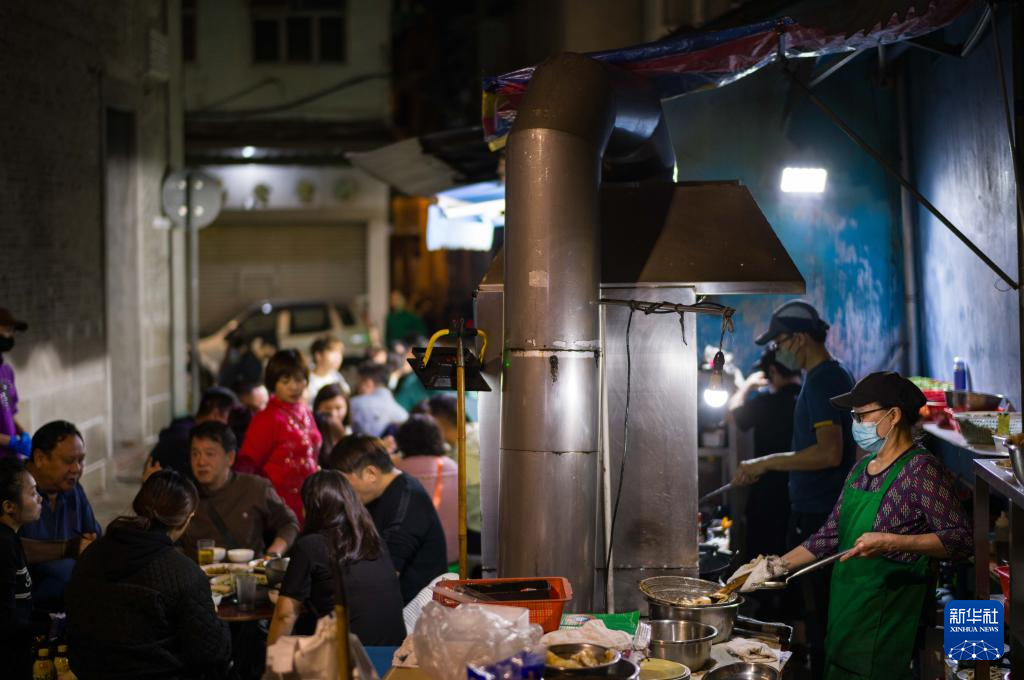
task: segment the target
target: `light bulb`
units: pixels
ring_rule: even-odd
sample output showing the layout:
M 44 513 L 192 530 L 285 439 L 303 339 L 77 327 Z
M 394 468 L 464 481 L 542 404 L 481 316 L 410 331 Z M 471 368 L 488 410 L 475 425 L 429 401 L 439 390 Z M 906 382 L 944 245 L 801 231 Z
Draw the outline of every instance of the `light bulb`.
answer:
M 719 408 L 725 405 L 728 400 L 729 394 L 722 386 L 722 376 L 724 367 L 725 359 L 723 352 L 719 350 L 712 360 L 711 373 L 708 385 L 704 392 L 703 396 L 705 403 L 713 408 Z
M 719 408 L 725 405 L 728 400 L 729 396 L 728 392 L 724 390 L 707 388 L 704 392 L 703 397 L 706 404 L 713 408 Z

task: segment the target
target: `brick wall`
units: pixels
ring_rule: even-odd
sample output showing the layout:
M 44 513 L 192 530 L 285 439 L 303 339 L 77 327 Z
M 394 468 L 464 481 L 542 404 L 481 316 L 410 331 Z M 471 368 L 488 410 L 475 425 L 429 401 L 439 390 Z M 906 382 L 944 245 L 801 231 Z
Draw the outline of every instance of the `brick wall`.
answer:
M 177 4 L 152 0 L 59 1 L 7 0 L 0 4 L 0 183 L 0 302 L 31 324 L 9 359 L 15 368 L 22 401 L 21 424 L 30 430 L 59 417 L 77 422 L 85 437 L 89 453 L 84 484 L 95 494 L 121 469 L 135 471 L 136 459 L 172 412 L 172 236 L 151 226 L 159 211 L 159 182 L 180 144 L 169 144 L 181 129 L 172 113 L 178 103 L 176 83 L 145 78 L 149 32 L 177 29 Z M 105 206 L 105 121 L 109 107 L 132 112 L 135 126 L 131 180 L 130 205 Z M 132 218 L 107 225 L 112 211 Z M 171 43 L 171 64 L 177 63 L 177 44 Z

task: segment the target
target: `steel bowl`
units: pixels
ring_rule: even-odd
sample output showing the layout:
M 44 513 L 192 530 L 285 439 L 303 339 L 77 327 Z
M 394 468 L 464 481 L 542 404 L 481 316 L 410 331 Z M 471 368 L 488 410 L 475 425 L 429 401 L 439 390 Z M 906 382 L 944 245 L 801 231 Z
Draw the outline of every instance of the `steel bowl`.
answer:
M 693 671 L 697 671 L 705 665 L 710 657 L 712 644 L 719 632 L 712 626 L 691 621 L 669 620 L 650 620 L 651 638 L 649 649 L 650 655 L 683 664 Z
M 589 650 L 597 659 L 608 658 L 608 653 L 612 654 L 609 660 L 592 667 L 576 669 L 545 665 L 545 677 L 556 675 L 573 678 L 607 676 L 614 675 L 622 655 L 618 651 L 603 646 L 587 643 L 568 643 L 548 646 L 548 652 L 565 659 L 569 659 L 573 655 Z
M 1018 446 L 1010 444 L 1006 444 L 1006 448 L 1008 452 L 1014 474 L 1019 484 L 1024 485 L 1024 451 Z
M 270 560 L 266 563 L 265 570 L 268 586 L 273 587 L 278 585 L 282 582 L 290 561 L 290 557 L 279 557 Z
M 704 680 L 779 680 L 780 676 L 779 671 L 769 665 L 758 663 L 735 663 L 716 668 L 704 675 Z
M 1004 395 L 960 390 L 945 391 L 946 404 L 955 410 L 980 411 L 997 411 L 1006 399 Z

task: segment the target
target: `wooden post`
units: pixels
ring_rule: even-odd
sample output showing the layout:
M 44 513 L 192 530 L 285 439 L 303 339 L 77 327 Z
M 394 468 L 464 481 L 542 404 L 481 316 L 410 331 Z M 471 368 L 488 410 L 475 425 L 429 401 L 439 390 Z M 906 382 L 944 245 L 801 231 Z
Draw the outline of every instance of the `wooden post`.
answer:
M 457 450 L 458 472 L 458 525 L 459 547 L 459 573 L 460 579 L 468 579 L 467 534 L 467 490 L 466 445 L 465 384 L 465 365 L 463 353 L 464 349 L 463 335 L 465 322 L 460 320 L 457 336 L 456 359 L 457 401 Z

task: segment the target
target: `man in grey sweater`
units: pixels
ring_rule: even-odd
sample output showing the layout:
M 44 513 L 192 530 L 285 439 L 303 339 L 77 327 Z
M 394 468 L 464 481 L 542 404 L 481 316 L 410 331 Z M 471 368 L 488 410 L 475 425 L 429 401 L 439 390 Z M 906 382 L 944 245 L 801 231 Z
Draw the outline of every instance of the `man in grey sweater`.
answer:
M 181 541 L 186 554 L 195 558 L 198 540 L 213 539 L 217 546 L 228 548 L 250 548 L 257 554 L 285 553 L 299 534 L 299 524 L 295 515 L 265 478 L 232 471 L 237 449 L 237 441 L 231 429 L 223 423 L 210 421 L 198 425 L 191 431 L 191 465 L 199 488 L 200 500 L 196 513 Z

